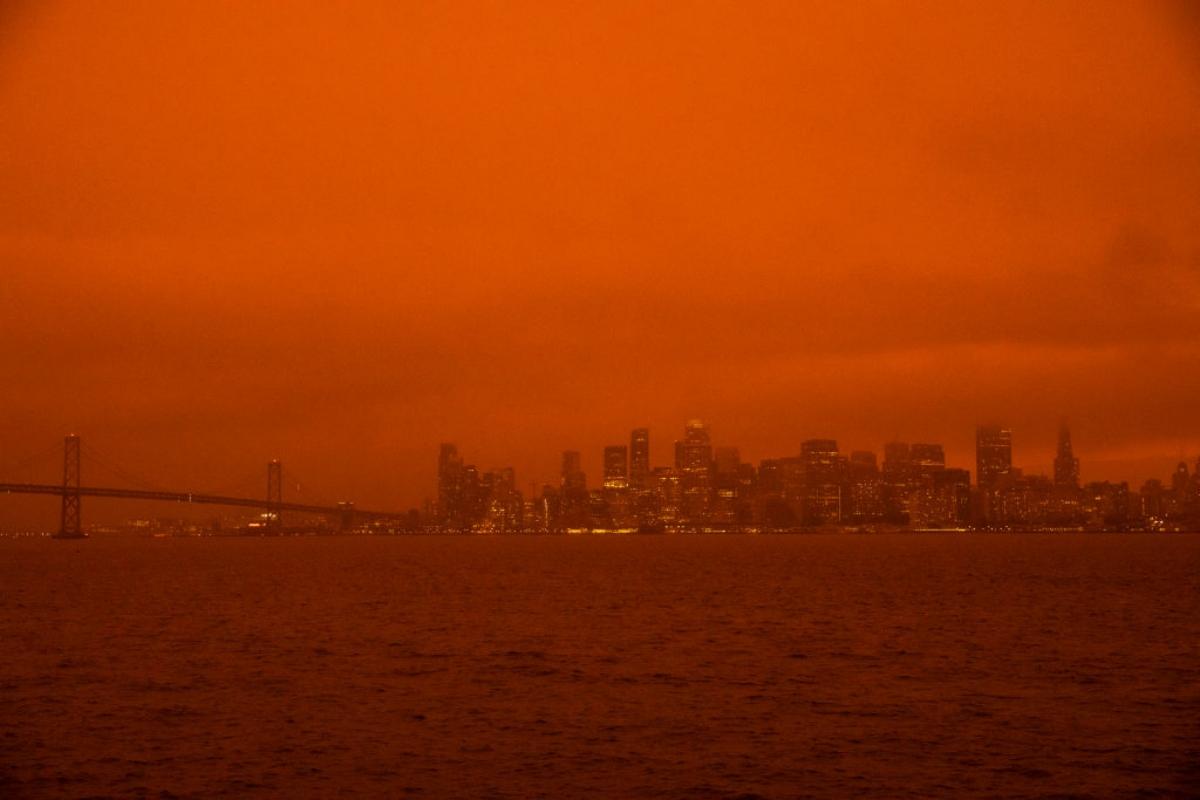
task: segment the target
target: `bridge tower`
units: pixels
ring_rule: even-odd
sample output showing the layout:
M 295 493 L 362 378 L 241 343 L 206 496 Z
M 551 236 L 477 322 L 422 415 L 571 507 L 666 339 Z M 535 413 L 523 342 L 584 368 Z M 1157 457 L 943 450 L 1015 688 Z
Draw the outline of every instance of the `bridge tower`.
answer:
M 81 523 L 80 487 L 81 483 L 81 453 L 79 436 L 72 434 L 64 438 L 64 462 L 61 501 L 61 526 L 56 538 L 69 539 L 85 538 Z
M 274 459 L 267 464 L 267 480 L 268 528 L 277 533 L 282 527 L 281 515 L 282 491 L 282 465 L 279 459 Z

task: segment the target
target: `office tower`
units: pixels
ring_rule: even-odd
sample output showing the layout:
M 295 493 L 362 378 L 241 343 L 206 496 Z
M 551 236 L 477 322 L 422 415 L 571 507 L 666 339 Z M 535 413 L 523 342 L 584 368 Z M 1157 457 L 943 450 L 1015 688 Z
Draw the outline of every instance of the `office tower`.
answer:
M 902 442 L 891 442 L 884 445 L 884 457 L 882 465 L 882 475 L 885 515 L 889 521 L 896 522 L 908 521 L 910 497 L 914 487 L 913 469 L 909 444 Z
M 945 470 L 945 459 L 942 444 L 914 443 L 909 448 L 908 490 L 905 504 L 908 512 L 910 522 L 918 526 L 931 527 L 943 527 L 951 521 L 944 513 L 938 498 L 938 491 L 935 485 L 936 477 Z
M 878 468 L 875 454 L 870 451 L 853 451 L 849 457 L 846 482 L 847 490 L 843 506 L 843 518 L 859 522 L 874 520 L 882 517 L 884 510 L 884 498 L 882 477 Z
M 740 463 L 740 456 L 738 448 L 725 446 L 726 447 L 716 447 L 713 451 L 713 464 L 716 474 L 724 474 L 729 475 L 736 474 Z
M 779 471 L 779 478 L 782 485 L 782 498 L 794 518 L 794 524 L 800 524 L 804 517 L 805 473 L 803 459 L 799 456 L 794 456 L 778 459 Z
M 586 476 L 581 467 L 581 454 L 577 451 L 564 451 L 562 457 L 561 480 L 561 507 L 563 516 L 570 525 L 581 525 L 586 523 L 589 498 L 586 483 Z
M 714 522 L 723 525 L 735 524 L 739 519 L 738 509 L 743 487 L 742 481 L 740 455 L 737 447 L 715 447 L 713 453 L 712 484 L 712 500 L 711 517 Z
M 639 526 L 649 529 L 657 528 L 660 522 L 661 496 L 656 490 L 656 485 L 650 465 L 650 434 L 648 428 L 636 428 L 631 431 L 630 440 L 630 485 L 633 490 L 632 507 L 632 514 Z
M 801 443 L 801 457 L 803 490 L 802 519 L 805 524 L 815 524 L 841 521 L 841 514 L 844 461 L 840 458 L 836 440 L 811 439 Z
M 1106 481 L 1088 483 L 1082 487 L 1083 505 L 1081 510 L 1090 521 L 1108 526 L 1120 526 L 1141 515 L 1141 497 L 1136 493 L 1130 492 L 1127 482 L 1114 483 Z
M 1143 485 L 1140 491 L 1140 511 L 1142 516 L 1152 518 L 1161 518 L 1164 514 L 1164 501 L 1165 489 L 1161 481 L 1157 479 L 1149 479 Z
M 1079 460 L 1073 453 L 1070 432 L 1064 420 L 1060 425 L 1054 468 L 1052 498 L 1046 521 L 1055 524 L 1073 524 L 1085 521 L 1085 516 L 1082 512 L 1083 493 L 1081 492 L 1079 480 Z M 1140 516 L 1140 496 L 1136 497 Z
M 629 487 L 629 448 L 623 445 L 605 446 L 604 453 L 603 486 L 606 490 L 621 490 Z
M 1057 453 L 1054 463 L 1054 481 L 1057 487 L 1079 487 L 1079 459 L 1074 456 L 1069 428 L 1064 421 L 1060 426 L 1058 437 Z
M 502 532 L 519 529 L 522 525 L 524 516 L 524 503 L 522 495 L 516 488 L 515 472 L 511 467 L 488 472 L 480 477 L 480 494 L 482 505 L 479 530 L 491 532 Z
M 438 516 L 442 522 L 451 522 L 459 520 L 463 513 L 463 465 L 455 444 L 443 442 L 440 446 L 438 466 Z
M 483 516 L 485 501 L 483 495 L 484 487 L 477 467 L 471 464 L 467 464 L 462 466 L 462 489 L 461 512 L 459 516 L 459 524 L 463 526 L 470 526 Z
M 684 439 L 675 443 L 675 452 L 676 468 L 682 470 L 708 470 L 711 464 L 713 455 L 710 436 L 705 423 L 699 420 L 690 420 L 686 423 Z
M 571 450 L 562 452 L 561 483 L 564 488 L 586 488 L 586 477 L 582 469 L 580 452 Z
M 666 524 L 678 524 L 682 519 L 683 494 L 682 479 L 679 470 L 668 467 L 660 467 L 652 470 L 650 481 L 653 491 L 655 518 L 655 523 Z
M 701 420 L 690 420 L 686 423 L 684 439 L 676 442 L 676 469 L 679 474 L 682 491 L 682 512 L 685 519 L 695 522 L 703 521 L 707 514 L 710 503 L 710 471 L 712 466 L 713 454 L 710 436 L 706 426 Z
M 592 494 L 591 513 L 593 520 L 600 522 L 603 527 L 616 527 L 625 528 L 639 524 L 639 509 L 646 510 L 647 504 L 638 505 L 637 499 L 629 490 L 629 448 L 625 445 L 615 445 L 604 448 L 602 492 Z
M 940 516 L 945 523 L 964 525 L 970 521 L 970 501 L 971 495 L 970 474 L 966 469 L 950 468 L 941 470 L 933 476 L 933 480 Z
M 636 489 L 644 489 L 648 488 L 650 472 L 650 454 L 649 449 L 650 443 L 649 430 L 645 428 L 638 428 L 631 431 L 629 457 L 629 480 L 630 486 Z
M 736 520 L 740 524 L 748 524 L 753 522 L 755 517 L 754 509 L 758 493 L 758 473 L 753 464 L 740 462 L 737 467 L 737 493 L 734 507 Z
M 998 482 L 1012 473 L 1012 435 L 1010 429 L 992 425 L 981 425 L 977 427 L 976 446 L 977 467 L 976 476 L 978 486 L 985 490 L 993 490 Z
M 759 464 L 753 510 L 754 521 L 773 528 L 788 528 L 796 525 L 797 519 L 790 499 L 785 495 L 788 469 L 786 463 L 789 459 L 764 459 Z

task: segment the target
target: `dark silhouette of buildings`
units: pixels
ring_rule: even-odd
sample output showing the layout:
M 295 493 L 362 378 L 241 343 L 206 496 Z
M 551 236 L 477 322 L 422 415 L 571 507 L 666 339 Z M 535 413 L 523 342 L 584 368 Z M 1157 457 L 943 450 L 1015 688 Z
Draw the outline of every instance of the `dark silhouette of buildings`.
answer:
M 1079 459 L 1074 456 L 1069 429 L 1064 421 L 1060 427 L 1058 438 L 1057 454 L 1054 463 L 1054 481 L 1057 486 L 1064 487 L 1079 487 Z
M 462 523 L 465 517 L 464 498 L 464 473 L 462 460 L 458 453 L 456 445 L 444 442 L 440 447 L 438 466 L 438 486 L 437 517 L 440 523 L 447 526 L 455 526 Z
M 623 445 L 607 446 L 604 451 L 603 472 L 603 485 L 605 489 L 627 489 L 629 485 L 629 449 Z
M 1009 476 L 1012 470 L 1012 435 L 1009 429 L 993 425 L 982 425 L 977 427 L 976 438 L 976 474 L 979 487 L 986 491 L 993 490 L 1002 479 Z
M 882 468 L 882 487 L 885 518 L 894 523 L 908 522 L 911 491 L 913 481 L 913 469 L 909 444 L 902 442 L 890 442 L 884 445 L 884 458 Z
M 836 440 L 812 439 L 801 443 L 801 520 L 808 524 L 833 523 L 842 521 L 842 491 L 845 473 L 845 461 L 839 454 Z
M 630 450 L 629 477 L 631 487 L 637 490 L 645 489 L 649 481 L 650 471 L 650 439 L 649 430 L 645 428 L 636 428 L 631 432 L 630 441 Z
M 708 429 L 702 420 L 690 420 L 685 424 L 684 439 L 675 443 L 675 467 L 679 474 L 681 493 L 682 515 L 685 520 L 698 524 L 704 524 L 710 506 L 711 472 L 713 464 L 713 450 Z
M 883 476 L 878 467 L 875 453 L 868 451 L 854 451 L 850 455 L 847 465 L 846 495 L 843 506 L 844 521 L 859 523 L 874 521 L 884 518 L 886 512 Z
M 559 480 L 523 499 L 510 468 L 483 472 L 464 462 L 453 444 L 442 444 L 438 464 L 438 493 L 432 521 L 438 528 L 484 532 L 608 529 L 627 531 L 698 530 L 785 530 L 844 525 L 858 527 L 903 526 L 916 529 L 1061 527 L 1077 529 L 1172 528 L 1200 523 L 1200 461 L 1194 472 L 1181 462 L 1168 484 L 1150 479 L 1135 493 L 1127 484 L 1102 481 L 1083 484 L 1067 425 L 1060 428 L 1052 478 L 1014 468 L 1011 429 L 985 424 L 976 429 L 976 482 L 968 470 L 948 466 L 941 443 L 886 442 L 881 465 L 874 452 L 861 450 L 843 456 L 833 438 L 802 441 L 796 455 L 764 459 L 757 466 L 743 461 L 737 446 L 714 445 L 708 426 L 702 420 L 689 420 L 675 445 L 673 465 L 651 466 L 648 428 L 633 429 L 629 444 L 604 447 L 601 487 L 589 490 L 580 451 L 563 451 Z

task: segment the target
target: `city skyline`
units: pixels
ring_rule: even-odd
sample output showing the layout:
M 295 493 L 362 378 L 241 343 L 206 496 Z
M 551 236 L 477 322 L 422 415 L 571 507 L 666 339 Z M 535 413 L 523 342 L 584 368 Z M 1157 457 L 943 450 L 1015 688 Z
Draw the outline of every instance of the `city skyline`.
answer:
M 1011 432 L 1021 431 L 1010 447 L 1012 461 L 1030 472 L 1054 477 L 1058 473 L 1063 429 L 1071 432 L 1071 469 L 1077 480 L 1084 482 L 1103 480 L 1134 482 L 1163 473 L 1169 474 L 1180 461 L 1193 462 L 1200 454 L 1200 444 L 1157 450 L 1139 450 L 1134 458 L 1114 458 L 1112 452 L 1084 445 L 1085 458 L 1079 458 L 1078 429 L 1067 417 L 1051 415 L 1040 430 L 1038 440 L 1030 441 L 1031 435 L 1012 425 L 995 426 Z M 864 450 L 875 452 L 882 458 L 888 442 L 930 442 L 941 446 L 947 462 L 971 470 L 973 481 L 978 472 L 976 445 L 980 428 L 994 425 L 977 423 L 948 437 L 936 435 L 920 437 L 896 435 L 881 438 L 873 444 L 858 437 L 850 440 L 834 437 L 845 453 Z M 557 459 L 568 450 L 578 451 L 584 472 L 595 477 L 605 474 L 605 450 L 614 445 L 600 436 L 585 446 L 567 438 L 562 449 L 547 448 L 537 464 L 555 464 L 548 468 L 533 468 L 533 482 L 554 479 L 558 474 Z M 648 467 L 665 466 L 673 462 L 674 434 L 665 434 L 664 442 L 649 450 Z M 753 448 L 738 447 L 742 457 L 753 461 L 780 456 L 786 448 L 761 444 Z M 480 466 L 491 468 L 506 460 L 493 449 L 490 455 L 476 459 Z M 801 442 L 823 438 L 811 432 L 797 439 L 794 449 L 799 452 Z M 634 466 L 632 445 L 625 441 L 629 470 L 631 476 Z M 464 438 L 443 437 L 443 441 L 459 445 L 472 441 Z M 645 426 L 630 429 L 630 434 L 660 429 Z M 699 420 L 712 430 L 709 418 L 690 417 Z M 522 473 L 527 476 L 531 473 L 527 458 Z M 504 468 L 517 468 L 515 464 L 506 464 Z M 1113 470 L 1113 464 L 1121 464 L 1121 468 Z M 474 453 L 484 449 L 472 446 Z M 673 430 L 667 424 L 661 430 Z
M 715 444 L 706 421 L 691 418 L 684 424 L 682 437 L 668 441 L 674 458 L 665 467 L 655 463 L 652 430 L 632 428 L 628 443 L 603 447 L 600 474 L 589 482 L 580 450 L 563 450 L 558 480 L 531 480 L 526 494 L 513 467 L 486 470 L 468 461 L 451 442 L 440 445 L 435 499 L 427 499 L 421 513 L 426 524 L 453 530 L 559 530 L 571 528 L 662 529 L 788 528 L 827 525 L 885 525 L 916 528 L 1061 527 L 1087 526 L 1096 529 L 1187 529 L 1200 523 L 1200 456 L 1193 465 L 1181 460 L 1169 477 L 1151 476 L 1138 482 L 1081 479 L 1081 465 L 1066 418 L 1058 422 L 1052 474 L 1038 473 L 1015 461 L 1013 429 L 993 424 L 975 426 L 975 472 L 948 461 L 941 443 L 892 441 L 883 444 L 881 460 L 874 450 L 840 450 L 835 439 L 806 439 L 795 453 L 754 461 L 742 459 L 736 443 Z M 638 453 L 638 468 L 631 467 L 632 452 Z
M 1001 425 L 976 425 L 974 471 L 947 458 L 945 446 L 937 442 L 888 441 L 877 450 L 840 447 L 837 439 L 806 439 L 794 453 L 760 459 L 744 458 L 738 445 L 714 439 L 706 420 L 686 420 L 681 438 L 667 440 L 672 459 L 656 461 L 651 428 L 631 428 L 628 443 L 602 446 L 598 471 L 589 476 L 583 450 L 561 450 L 556 478 L 525 480 L 513 466 L 485 468 L 466 459 L 455 442 L 440 444 L 433 491 L 405 510 L 397 503 L 390 512 L 355 501 L 354 491 L 342 489 L 332 514 L 306 516 L 325 529 L 347 530 L 373 518 L 384 522 L 381 530 L 478 529 L 483 505 L 470 515 L 445 510 L 461 500 L 447 500 L 448 466 L 465 473 L 475 498 L 486 505 L 493 496 L 513 498 L 503 517 L 519 520 L 516 529 L 552 529 L 546 508 L 540 523 L 529 524 L 536 502 L 548 492 L 561 496 L 564 507 L 579 511 L 573 527 L 631 527 L 640 513 L 642 525 L 663 523 L 651 508 L 664 502 L 663 479 L 677 486 L 679 496 L 667 518 L 671 525 L 687 529 L 881 524 L 903 527 L 1069 527 L 1086 524 L 1096 529 L 1184 528 L 1200 524 L 1200 457 L 1179 460 L 1171 471 L 1133 480 L 1095 479 L 1083 470 L 1067 418 L 1058 419 L 1052 469 L 1039 471 L 1014 458 L 1014 430 Z M 115 520 L 111 503 L 124 489 L 150 489 L 167 497 L 162 482 L 138 476 L 89 448 L 90 456 L 112 480 L 79 479 L 79 436 L 66 437 L 67 469 L 75 485 L 112 489 L 102 521 L 109 528 Z M 334 506 L 331 496 L 292 473 L 284 478 L 279 458 L 268 461 L 268 497 L 278 501 L 286 485 L 301 493 L 283 500 L 301 506 Z M 198 531 L 247 524 L 236 516 L 209 514 L 198 528 L 194 509 L 177 519 L 142 514 L 127 518 L 122 525 L 135 528 L 156 523 Z M 746 504 L 773 480 L 793 508 L 781 521 L 767 522 L 761 507 L 751 514 Z M 46 509 L 29 514 L 36 502 L 19 491 L 6 493 L 0 529 L 23 530 L 12 511 L 24 507 L 27 519 L 49 519 Z M 733 483 L 740 483 L 744 508 L 736 519 L 728 512 L 717 522 L 708 513 L 724 494 L 727 506 L 738 494 Z M 47 452 L 18 461 L 33 485 L 35 463 L 46 460 Z M 253 481 L 242 481 L 243 506 L 262 502 L 257 491 L 245 491 Z M 1120 506 L 1120 513 L 1097 511 L 1101 493 Z M 181 498 L 219 494 L 190 487 L 175 490 Z M 0 463 L 0 484 L 14 477 L 12 465 Z M 596 514 L 597 504 L 616 507 L 618 515 Z M 259 515 L 251 527 L 268 525 L 272 515 Z M 64 494 L 62 525 L 67 528 L 68 495 Z M 361 517 L 348 516 L 355 508 L 364 510 Z M 728 486 L 719 486 L 722 473 Z
M 388 480 L 368 474 L 352 477 L 344 470 L 335 471 L 332 481 L 326 465 L 307 456 L 312 446 L 302 438 L 278 442 L 264 450 L 235 447 L 229 452 L 214 453 L 202 440 L 190 452 L 197 456 L 190 463 L 182 451 L 168 451 L 162 460 L 126 433 L 117 445 L 106 431 L 82 428 L 91 442 L 103 442 L 108 451 L 122 450 L 126 467 L 134 464 L 128 453 L 146 461 L 146 474 L 159 473 L 158 483 L 187 487 L 224 485 L 229 479 L 228 462 L 238 475 L 257 474 L 259 461 L 285 455 L 290 464 L 303 465 L 305 476 L 333 493 L 352 493 L 367 499 L 372 506 L 420 507 L 432 490 L 428 477 L 428 448 L 437 446 L 438 437 L 415 443 L 395 443 L 416 454 L 399 466 L 401 473 L 412 477 L 404 480 Z M 1181 460 L 1191 463 L 1200 451 L 1200 443 L 1117 453 L 1094 447 L 1095 431 L 1083 430 L 1087 441 L 1080 479 L 1122 481 L 1138 484 L 1149 476 L 1169 476 Z M 503 464 L 519 473 L 521 487 L 528 490 L 529 480 L 539 483 L 557 476 L 562 448 L 531 448 L 533 457 L 507 459 L 505 443 L 513 441 L 501 431 L 476 431 L 477 436 L 439 437 L 468 444 L 480 467 L 487 469 Z M 836 438 L 844 451 L 873 450 L 881 455 L 888 440 L 933 441 L 943 444 L 947 461 L 970 469 L 976 475 L 974 424 L 946 435 L 928 435 L 923 437 L 883 436 L 872 442 L 861 437 Z M 1031 472 L 1054 475 L 1056 438 L 1063 417 L 1048 414 L 1034 430 L 1010 425 L 1020 431 L 1014 458 Z M 584 472 L 595 477 L 603 472 L 603 451 L 609 437 L 594 433 L 586 443 L 565 433 L 561 439 L 579 451 Z M 29 443 L 33 437 L 11 436 L 0 455 L 0 470 L 55 441 L 61 432 L 51 432 L 50 437 Z M 739 446 L 743 458 L 757 461 L 785 451 L 773 441 L 783 437 L 763 436 L 761 425 L 748 428 L 757 433 L 750 447 Z M 54 479 L 59 467 L 53 458 L 45 459 L 40 473 L 13 474 L 6 477 Z M 829 427 L 807 425 L 795 436 L 796 444 L 829 431 Z M 738 419 L 718 423 L 718 431 L 738 430 Z M 655 452 L 655 465 L 670 464 L 670 454 Z M 26 522 L 40 516 L 21 508 L 17 515 Z M 671 430 L 669 422 L 654 429 Z M 383 442 L 367 444 L 372 447 L 388 446 Z

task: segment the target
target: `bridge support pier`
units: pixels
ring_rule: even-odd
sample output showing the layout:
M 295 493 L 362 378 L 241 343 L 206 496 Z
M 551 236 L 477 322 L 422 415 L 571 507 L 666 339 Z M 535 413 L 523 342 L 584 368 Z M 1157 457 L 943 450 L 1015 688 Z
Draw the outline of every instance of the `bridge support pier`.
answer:
M 87 536 L 82 530 L 80 493 L 81 479 L 81 463 L 80 438 L 73 434 L 66 437 L 64 441 L 64 463 L 61 502 L 61 519 L 60 530 L 54 538 L 67 539 L 81 539 Z

